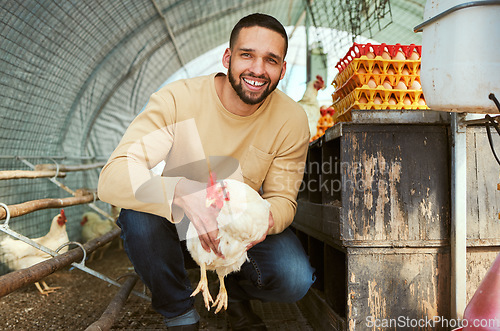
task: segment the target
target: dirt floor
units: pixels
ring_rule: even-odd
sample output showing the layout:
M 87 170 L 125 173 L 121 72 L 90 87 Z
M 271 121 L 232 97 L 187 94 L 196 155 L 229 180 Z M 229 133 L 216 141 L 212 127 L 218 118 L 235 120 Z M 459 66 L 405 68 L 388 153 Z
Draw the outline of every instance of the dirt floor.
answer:
M 76 268 L 66 268 L 49 276 L 44 279 L 49 286 L 61 286 L 59 290 L 46 296 L 40 294 L 34 285 L 29 285 L 15 291 L 4 297 L 0 298 L 0 330 L 84 330 L 95 321 L 99 319 L 111 301 L 118 292 L 119 288 Z M 112 330 L 166 330 L 162 316 L 154 311 L 149 302 L 131 293 L 118 318 L 113 325 Z M 279 304 L 252 302 L 253 308 L 264 320 L 270 330 L 312 330 L 306 319 L 295 304 Z M 90 268 L 95 270 L 114 280 L 121 276 L 133 272 L 133 268 L 124 251 L 112 246 L 105 253 L 103 259 L 90 262 L 85 265 Z M 225 313 L 214 314 L 206 311 L 202 305 L 201 296 L 197 296 L 196 307 L 202 318 L 200 322 L 201 330 L 228 330 L 229 328 Z M 189 270 L 193 283 L 197 282 L 198 274 L 196 269 Z M 135 287 L 136 291 L 142 292 L 145 286 L 139 280 Z M 215 294 L 217 289 L 210 291 Z M 124 281 L 118 280 L 119 284 Z

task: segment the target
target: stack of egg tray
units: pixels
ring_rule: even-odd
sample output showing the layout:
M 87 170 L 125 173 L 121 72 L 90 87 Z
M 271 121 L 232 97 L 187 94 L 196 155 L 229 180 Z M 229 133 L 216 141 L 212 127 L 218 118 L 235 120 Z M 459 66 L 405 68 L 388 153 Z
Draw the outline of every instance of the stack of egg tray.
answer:
M 318 121 L 317 128 L 317 132 L 315 136 L 311 138 L 311 142 L 322 136 L 326 130 L 334 125 L 334 121 L 332 116 L 331 115 L 327 113 L 327 114 L 321 116 L 319 120 Z
M 337 117 L 347 113 L 352 109 L 429 109 L 425 103 L 420 85 L 420 60 L 421 46 L 412 45 L 406 46 L 398 45 L 386 45 L 356 44 L 356 42 L 346 56 L 337 63 L 336 67 L 340 71 L 332 83 L 336 89 L 332 96 L 334 101 L 333 106 L 336 110 Z M 414 59 L 391 59 L 400 57 Z M 417 53 L 418 57 L 412 54 Z

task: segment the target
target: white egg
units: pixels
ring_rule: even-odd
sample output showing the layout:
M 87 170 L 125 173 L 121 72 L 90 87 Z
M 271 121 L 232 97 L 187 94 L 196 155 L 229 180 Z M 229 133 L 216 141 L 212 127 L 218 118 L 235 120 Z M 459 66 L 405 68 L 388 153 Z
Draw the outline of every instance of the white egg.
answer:
M 393 59 L 398 60 L 406 60 L 406 57 L 402 51 L 398 51 L 396 55 L 393 58 Z
M 368 52 L 367 51 L 366 56 L 368 59 L 373 59 L 375 58 L 375 54 L 372 52 Z
M 386 89 L 392 89 L 392 87 L 391 83 L 387 80 L 386 79 L 383 83 L 383 87 Z
M 415 51 L 413 51 L 411 55 L 410 55 L 408 59 L 411 60 L 418 60 L 420 59 L 420 55 Z
M 421 84 L 417 81 L 419 80 L 414 80 L 412 84 L 411 85 L 410 89 L 415 90 L 420 90 L 421 88 Z
M 405 83 L 403 82 L 405 81 L 400 80 L 402 81 L 399 81 L 395 88 L 398 89 L 403 90 L 407 90 L 407 87 Z

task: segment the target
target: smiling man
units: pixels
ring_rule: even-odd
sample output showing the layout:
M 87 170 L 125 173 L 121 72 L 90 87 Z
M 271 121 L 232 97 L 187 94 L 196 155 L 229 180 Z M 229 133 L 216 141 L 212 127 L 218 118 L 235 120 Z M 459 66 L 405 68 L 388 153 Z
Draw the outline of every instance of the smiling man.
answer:
M 233 31 L 230 41 L 230 48 L 226 49 L 223 58 L 223 64 L 228 70 L 228 79 L 232 88 L 243 102 L 251 106 L 260 105 L 270 93 L 275 90 L 280 80 L 283 79 L 286 69 L 286 63 L 284 60 L 286 54 L 287 42 L 287 37 L 275 31 L 257 26 L 247 27 L 239 31 Z M 257 107 L 249 107 L 250 111 L 255 111 Z
M 229 299 L 227 314 L 233 330 L 266 330 L 265 324 L 251 309 L 250 300 L 295 302 L 304 296 L 314 280 L 313 270 L 299 241 L 289 228 L 296 211 L 296 198 L 302 179 L 309 138 L 308 120 L 302 108 L 290 98 L 276 88 L 286 71 L 287 36 L 284 27 L 274 18 L 264 14 L 252 14 L 241 19 L 232 30 L 229 47 L 225 51 L 221 60 L 229 72 L 177 81 L 164 87 L 152 95 L 145 109 L 130 125 L 121 141 L 102 170 L 98 187 L 100 199 L 123 208 L 117 223 L 122 229 L 125 250 L 142 280 L 151 290 L 153 308 L 163 315 L 169 330 L 197 330 L 199 317 L 193 305 L 192 289 L 185 267 L 184 224 L 187 218 L 195 227 L 204 250 L 220 255 L 216 212 L 206 204 L 206 189 L 209 176 L 207 162 L 218 179 L 231 178 L 244 182 L 260 193 L 270 204 L 268 233 L 248 248 L 248 261 L 243 264 L 240 271 L 229 275 L 226 282 Z M 166 164 L 161 176 L 155 176 L 150 170 L 163 160 Z

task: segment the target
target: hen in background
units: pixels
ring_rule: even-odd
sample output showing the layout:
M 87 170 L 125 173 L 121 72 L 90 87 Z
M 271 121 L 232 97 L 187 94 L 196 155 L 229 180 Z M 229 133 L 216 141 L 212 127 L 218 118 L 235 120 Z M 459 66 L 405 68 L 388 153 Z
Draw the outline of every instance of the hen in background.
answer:
M 320 117 L 320 107 L 319 103 L 317 99 L 318 91 L 325 88 L 325 83 L 323 79 L 320 75 L 317 75 L 315 80 L 308 83 L 302 99 L 297 102 L 300 104 L 306 112 L 308 120 L 310 132 L 310 136 L 312 137 L 316 135 L 317 128 L 317 124 Z
M 18 270 L 26 268 L 51 258 L 52 256 L 20 240 L 14 239 L 7 237 L 0 242 L 0 249 L 5 256 L 6 261 L 9 261 L 9 267 L 14 270 Z M 43 237 L 32 239 L 33 241 L 54 251 L 62 245 L 69 241 L 66 229 L 66 224 L 67 220 L 63 209 L 61 209 L 61 213 L 55 216 L 52 220 L 49 232 Z M 43 290 L 38 281 L 35 285 L 41 294 L 47 295 L 61 287 L 50 287 L 42 280 Z M 64 246 L 58 253 L 64 253 L 68 251 L 68 246 Z
M 82 219 L 80 223 L 82 227 L 81 232 L 83 242 L 87 242 L 96 238 L 100 237 L 118 226 L 112 221 L 107 219 L 102 219 L 97 213 L 93 212 L 87 212 L 82 215 Z M 108 249 L 111 244 L 111 241 L 100 248 L 100 254 L 98 259 L 102 259 L 104 252 Z M 89 256 L 88 262 L 92 261 L 97 250 L 96 250 Z
M 217 219 L 219 230 L 219 250 L 225 258 L 218 257 L 210 250 L 210 254 L 202 248 L 197 232 L 194 226 L 190 222 L 187 233 L 187 247 L 194 260 L 200 265 L 200 281 L 192 296 L 202 292 L 206 308 L 210 310 L 210 304 L 213 300 L 209 292 L 206 270 L 216 270 L 220 283 L 219 293 L 212 307 L 217 306 L 215 313 L 219 312 L 222 308 L 227 309 L 228 297 L 223 278 L 230 273 L 240 270 L 241 265 L 247 260 L 247 245 L 262 238 L 268 230 L 270 204 L 266 201 L 254 190 L 246 184 L 232 179 L 228 179 L 207 187 L 207 206 L 220 209 Z

